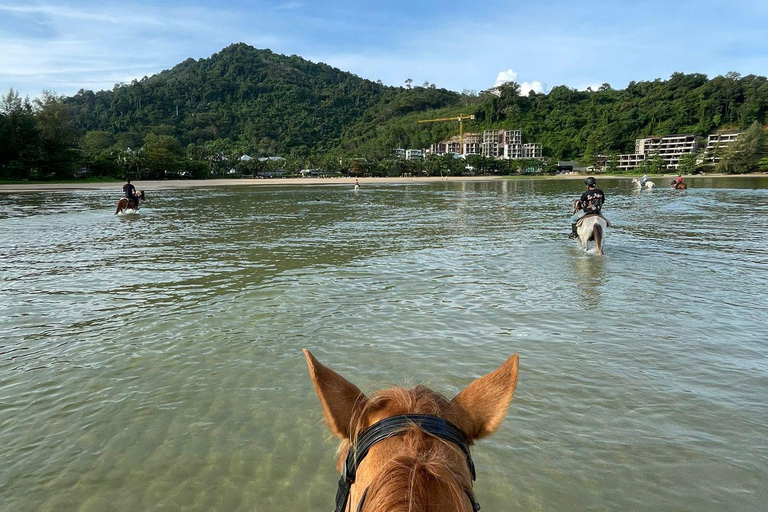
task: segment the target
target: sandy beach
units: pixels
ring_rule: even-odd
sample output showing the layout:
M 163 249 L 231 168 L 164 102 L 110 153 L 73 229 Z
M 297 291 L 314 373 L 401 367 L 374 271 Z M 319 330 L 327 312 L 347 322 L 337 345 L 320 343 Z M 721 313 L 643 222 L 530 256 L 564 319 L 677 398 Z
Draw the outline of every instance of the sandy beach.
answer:
M 134 185 L 139 189 L 147 191 L 167 189 L 217 187 L 226 186 L 326 186 L 353 185 L 356 178 L 282 178 L 260 179 L 247 178 L 235 179 L 179 180 L 133 180 Z M 554 176 L 472 176 L 450 177 L 374 177 L 358 178 L 362 188 L 367 184 L 404 184 L 416 182 L 436 182 L 447 181 L 466 182 L 471 181 L 518 180 L 582 180 L 586 175 L 558 175 Z M 64 183 L 0 184 L 0 192 L 30 192 L 68 190 L 98 190 L 121 189 L 123 182 L 83 183 L 72 182 Z M 730 175 L 716 174 L 705 174 L 707 175 L 686 176 L 686 178 L 729 178 L 767 176 L 765 174 Z M 635 176 L 607 175 L 595 175 L 599 179 L 630 179 Z M 651 176 L 651 179 L 661 180 L 674 179 L 675 174 Z

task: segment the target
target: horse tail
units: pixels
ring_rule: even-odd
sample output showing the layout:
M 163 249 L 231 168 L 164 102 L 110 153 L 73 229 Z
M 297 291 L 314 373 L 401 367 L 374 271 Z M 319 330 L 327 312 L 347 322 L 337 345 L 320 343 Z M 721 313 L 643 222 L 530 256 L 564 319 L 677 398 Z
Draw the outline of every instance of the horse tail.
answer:
M 593 230 L 593 237 L 595 245 L 595 250 L 597 254 L 602 256 L 603 252 L 602 253 L 603 231 L 601 223 L 595 223 Z

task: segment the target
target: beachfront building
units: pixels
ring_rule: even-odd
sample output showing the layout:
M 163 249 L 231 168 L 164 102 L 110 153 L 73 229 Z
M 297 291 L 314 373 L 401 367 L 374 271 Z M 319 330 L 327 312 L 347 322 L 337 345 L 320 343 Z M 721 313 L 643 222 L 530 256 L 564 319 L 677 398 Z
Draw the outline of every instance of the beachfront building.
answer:
M 423 159 L 424 151 L 420 149 L 408 149 L 406 150 L 405 151 L 405 159 L 410 161 L 415 160 L 419 160 Z
M 523 158 L 528 159 L 539 159 L 543 157 L 543 151 L 542 144 L 538 143 L 528 143 L 523 145 L 522 149 L 523 153 Z
M 646 159 L 646 155 L 642 153 L 636 153 L 632 154 L 621 154 L 617 155 L 618 162 L 617 163 L 617 168 L 621 171 L 628 171 L 633 169 L 637 167 L 640 163 Z
M 699 137 L 693 134 L 677 134 L 660 137 L 656 136 L 648 137 L 640 139 L 636 139 L 635 146 L 635 153 L 618 155 L 618 168 L 625 171 L 634 169 L 643 161 L 650 158 L 655 155 L 661 156 L 664 159 L 667 169 L 678 169 L 680 161 L 684 154 L 695 154 L 699 148 Z
M 488 158 L 500 158 L 503 154 L 504 131 L 500 130 L 484 130 L 481 147 L 481 155 Z
M 486 130 L 481 133 L 466 133 L 463 137 L 463 149 L 458 135 L 440 142 L 433 144 L 424 152 L 437 155 L 449 154 L 480 155 L 488 158 L 505 159 L 543 158 L 542 144 L 538 143 L 523 144 L 522 132 L 518 130 Z
M 482 153 L 482 135 L 479 133 L 469 133 L 464 135 L 464 149 L 463 154 L 468 155 L 473 154 L 478 155 Z
M 727 131 L 708 135 L 707 143 L 702 162 L 714 163 L 718 163 L 726 149 L 731 144 L 743 133 L 739 131 Z

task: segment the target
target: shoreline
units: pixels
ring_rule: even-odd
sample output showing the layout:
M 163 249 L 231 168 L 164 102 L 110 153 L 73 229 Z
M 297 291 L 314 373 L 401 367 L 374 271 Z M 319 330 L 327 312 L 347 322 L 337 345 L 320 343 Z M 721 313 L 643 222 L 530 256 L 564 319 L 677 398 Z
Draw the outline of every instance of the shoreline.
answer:
M 273 186 L 322 186 L 353 185 L 356 178 L 344 177 L 340 178 L 269 178 L 265 179 L 245 178 L 231 178 L 196 180 L 138 180 L 138 189 L 148 191 L 166 189 L 198 188 L 232 186 L 252 186 L 256 187 Z M 359 178 L 361 187 L 367 184 L 400 184 L 449 181 L 456 182 L 514 180 L 583 180 L 587 175 L 555 175 L 553 176 L 474 176 L 442 177 L 373 177 Z M 0 192 L 27 192 L 73 190 L 110 190 L 122 188 L 123 181 L 113 182 L 69 183 L 0 184 Z M 743 178 L 768 177 L 765 173 L 731 175 L 727 174 L 712 174 L 688 175 L 685 179 L 712 178 Z M 596 179 L 624 179 L 629 180 L 637 176 L 596 174 Z M 677 174 L 652 175 L 649 179 L 674 179 Z

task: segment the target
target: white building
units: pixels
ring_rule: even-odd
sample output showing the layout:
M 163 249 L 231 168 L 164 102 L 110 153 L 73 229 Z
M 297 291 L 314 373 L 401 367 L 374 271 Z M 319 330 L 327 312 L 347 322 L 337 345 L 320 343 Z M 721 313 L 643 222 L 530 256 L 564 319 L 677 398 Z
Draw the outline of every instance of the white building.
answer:
M 736 131 L 730 131 L 726 132 L 720 132 L 713 134 L 709 134 L 704 157 L 702 161 L 713 163 L 719 162 L 722 155 L 728 146 L 734 142 L 740 136 L 742 132 Z
M 423 159 L 424 151 L 420 149 L 408 149 L 406 150 L 405 151 L 405 159 L 408 160 L 419 160 Z
M 699 148 L 699 137 L 693 134 L 678 134 L 660 137 L 658 136 L 647 137 L 642 139 L 636 139 L 635 146 L 635 153 L 618 155 L 618 168 L 621 170 L 630 170 L 635 168 L 643 161 L 656 155 L 660 156 L 664 159 L 667 169 L 677 169 L 681 158 L 686 154 L 695 154 Z

